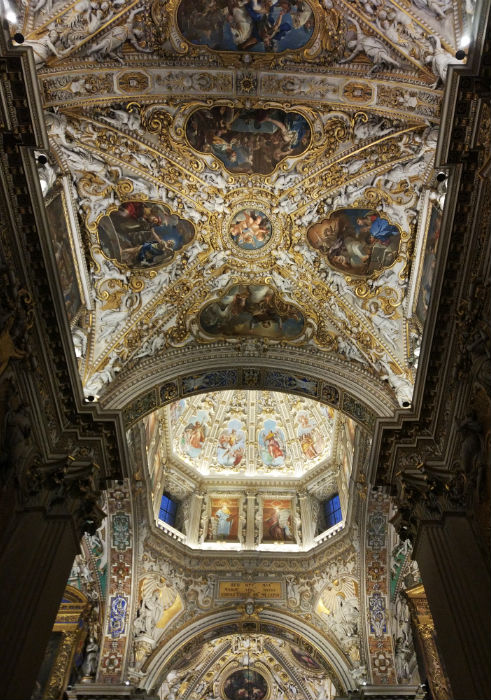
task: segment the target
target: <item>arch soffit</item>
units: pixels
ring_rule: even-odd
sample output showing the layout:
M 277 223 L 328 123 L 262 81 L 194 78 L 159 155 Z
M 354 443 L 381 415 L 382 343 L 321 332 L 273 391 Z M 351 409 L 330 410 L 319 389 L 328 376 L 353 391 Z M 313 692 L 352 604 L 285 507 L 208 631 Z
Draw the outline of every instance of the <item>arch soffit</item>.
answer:
M 217 634 L 212 639 L 234 633 L 240 634 L 242 630 L 242 624 L 249 621 L 239 614 L 236 609 L 229 609 L 220 611 L 192 623 L 172 636 L 155 650 L 147 662 L 145 687 L 146 691 L 156 691 L 164 681 L 165 673 L 169 670 L 166 666 L 171 658 L 186 645 L 196 638 L 210 631 L 216 630 Z M 257 628 L 253 632 L 281 637 L 280 631 L 285 630 L 298 637 L 305 643 L 312 645 L 326 661 L 340 682 L 343 691 L 351 687 L 352 681 L 350 666 L 344 655 L 327 639 L 306 623 L 281 611 L 275 610 L 262 610 L 259 617 L 253 616 L 253 622 L 257 623 Z M 234 624 L 238 627 L 235 632 L 231 628 Z M 261 623 L 265 623 L 264 630 Z
M 209 348 L 171 353 L 141 361 L 138 366 L 117 376 L 110 385 L 106 394 L 99 398 L 104 409 L 122 410 L 126 429 L 149 413 L 180 398 L 212 391 L 236 389 L 258 389 L 290 393 L 320 401 L 343 412 L 372 433 L 377 418 L 391 418 L 398 407 L 389 389 L 367 372 L 347 362 L 334 361 L 329 358 L 308 358 L 300 350 L 289 348 L 278 348 L 265 354 L 249 354 L 245 356 L 229 348 Z

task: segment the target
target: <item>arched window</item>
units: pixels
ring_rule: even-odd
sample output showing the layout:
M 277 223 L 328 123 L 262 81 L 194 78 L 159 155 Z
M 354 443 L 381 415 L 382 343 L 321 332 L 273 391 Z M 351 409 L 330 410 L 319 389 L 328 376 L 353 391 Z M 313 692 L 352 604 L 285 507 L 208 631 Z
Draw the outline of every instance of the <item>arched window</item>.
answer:
M 161 503 L 159 511 L 159 519 L 171 526 L 174 526 L 176 518 L 177 509 L 178 503 L 169 496 L 164 493 L 162 496 Z
M 342 514 L 340 501 L 339 494 L 337 493 L 324 502 L 324 512 L 326 524 L 326 529 L 331 528 L 342 520 Z

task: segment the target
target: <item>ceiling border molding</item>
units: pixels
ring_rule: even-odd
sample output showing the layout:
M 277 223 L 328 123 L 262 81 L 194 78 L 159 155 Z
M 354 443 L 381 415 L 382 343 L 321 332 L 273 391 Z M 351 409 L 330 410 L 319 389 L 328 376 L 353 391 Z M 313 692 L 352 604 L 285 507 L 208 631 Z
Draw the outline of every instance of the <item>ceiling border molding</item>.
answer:
M 229 608 L 199 619 L 180 631 L 179 634 L 174 634 L 151 655 L 144 670 L 147 674 L 144 686 L 147 691 L 158 688 L 163 682 L 168 658 L 196 636 L 214 628 L 218 630 L 226 625 L 237 624 L 239 630 L 243 623 L 247 624 L 249 620 L 236 609 Z M 278 610 L 265 609 L 253 616 L 260 629 L 261 623 L 269 623 L 294 632 L 315 648 L 327 661 L 346 690 L 353 684 L 350 667 L 343 654 L 334 647 L 327 639 L 311 626 L 297 618 Z M 271 630 L 266 633 L 272 635 Z
M 149 412 L 185 396 L 224 389 L 265 389 L 290 393 L 322 401 L 345 413 L 367 429 L 372 430 L 376 418 L 391 418 L 397 407 L 389 386 L 373 379 L 368 372 L 349 363 L 321 356 L 315 357 L 301 349 L 287 348 L 266 348 L 257 344 L 241 344 L 239 351 L 222 342 L 202 348 L 184 348 L 140 361 L 138 365 L 117 375 L 104 395 L 100 397 L 100 405 L 107 410 L 123 410 L 125 426 L 129 427 Z

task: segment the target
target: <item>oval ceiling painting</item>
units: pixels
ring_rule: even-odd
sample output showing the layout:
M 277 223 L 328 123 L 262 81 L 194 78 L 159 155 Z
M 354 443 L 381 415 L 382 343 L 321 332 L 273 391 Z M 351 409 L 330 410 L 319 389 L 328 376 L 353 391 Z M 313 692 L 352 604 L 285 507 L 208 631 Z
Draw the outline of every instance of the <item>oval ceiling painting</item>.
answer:
M 307 232 L 307 238 L 311 246 L 327 257 L 331 266 L 339 271 L 355 275 L 368 276 L 392 265 L 397 258 L 401 234 L 400 229 L 381 216 L 378 212 L 368 209 L 338 209 L 327 217 L 310 226 Z
M 282 300 L 277 292 L 266 285 L 256 285 L 242 284 L 232 286 L 221 298 L 205 306 L 200 315 L 200 324 L 204 331 L 210 335 L 226 337 L 239 336 L 255 336 L 283 340 L 295 339 L 303 332 L 305 323 L 303 315 L 295 305 Z
M 236 109 L 224 106 L 208 108 L 201 108 L 193 112 L 188 119 L 185 128 L 188 141 L 191 147 L 201 154 L 211 154 L 217 157 L 230 172 L 269 175 L 286 158 L 299 156 L 308 149 L 311 139 L 311 129 L 308 120 L 297 112 L 289 112 L 279 109 Z
M 103 252 L 107 257 L 131 268 L 149 268 L 168 263 L 174 258 L 176 252 L 192 242 L 196 233 L 192 223 L 172 213 L 166 205 L 154 202 L 128 201 L 121 204 L 118 209 L 111 211 L 100 219 L 98 226 L 99 243 Z
M 314 28 L 314 15 L 311 5 L 305 0 L 182 0 L 179 6 L 177 15 L 178 25 L 183 37 L 192 44 L 206 46 L 215 51 L 242 51 L 260 53 L 277 53 L 289 50 L 297 50 L 306 46 L 312 36 Z

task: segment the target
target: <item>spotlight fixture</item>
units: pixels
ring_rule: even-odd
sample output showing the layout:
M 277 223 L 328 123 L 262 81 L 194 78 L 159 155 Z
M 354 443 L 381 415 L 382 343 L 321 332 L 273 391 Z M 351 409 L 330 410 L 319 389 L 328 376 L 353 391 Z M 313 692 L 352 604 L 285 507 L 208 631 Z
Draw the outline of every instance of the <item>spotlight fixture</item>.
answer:
M 37 160 L 40 165 L 45 165 L 48 161 L 48 159 L 46 155 L 42 154 L 38 156 Z
M 436 176 L 436 180 L 439 182 L 444 182 L 447 177 L 446 173 L 442 172 L 439 172 Z
M 466 53 L 463 49 L 458 49 L 455 54 L 455 58 L 460 61 L 461 61 L 465 58 L 467 54 Z
M 408 401 L 403 401 L 402 403 L 402 407 L 407 408 L 410 406 L 410 402 Z

